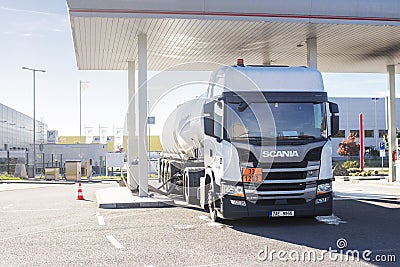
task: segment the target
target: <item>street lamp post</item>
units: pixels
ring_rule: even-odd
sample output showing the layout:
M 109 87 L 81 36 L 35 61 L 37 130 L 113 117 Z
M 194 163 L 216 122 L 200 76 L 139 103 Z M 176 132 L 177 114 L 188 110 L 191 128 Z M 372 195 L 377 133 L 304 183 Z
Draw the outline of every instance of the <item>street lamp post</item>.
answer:
M 80 115 L 80 133 L 79 142 L 81 145 L 82 141 L 82 90 L 84 90 L 88 88 L 89 82 L 80 80 L 79 83 L 79 97 Z
M 375 129 L 378 131 L 376 132 L 378 133 L 374 133 L 375 144 L 375 148 L 379 147 L 378 146 L 378 142 L 379 128 L 377 126 L 377 101 L 379 101 L 379 98 L 373 98 L 370 100 L 374 101 L 374 119 Z M 373 131 L 375 132 L 375 130 Z
M 35 69 L 34 68 L 22 67 L 23 70 L 27 70 L 32 71 L 33 75 L 33 175 L 35 179 L 36 171 L 36 129 L 35 131 L 36 123 L 36 110 L 35 97 L 36 93 L 35 84 L 35 76 L 36 72 L 46 72 L 45 70 Z

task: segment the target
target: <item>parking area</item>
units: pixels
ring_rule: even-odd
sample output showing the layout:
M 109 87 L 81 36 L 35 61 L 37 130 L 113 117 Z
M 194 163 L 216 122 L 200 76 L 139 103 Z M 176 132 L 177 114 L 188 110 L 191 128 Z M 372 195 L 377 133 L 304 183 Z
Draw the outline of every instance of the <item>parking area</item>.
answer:
M 57 266 L 62 265 L 93 266 L 264 266 L 288 264 L 294 262 L 299 265 L 315 266 L 323 264 L 327 266 L 352 265 L 361 266 L 370 265 L 396 265 L 395 261 L 400 255 L 399 229 L 400 213 L 400 197 L 397 197 L 399 187 L 380 184 L 334 182 L 339 196 L 334 200 L 334 216 L 311 219 L 300 218 L 274 219 L 259 218 L 213 223 L 208 218 L 208 214 L 196 208 L 174 207 L 158 209 L 124 209 L 116 210 L 98 209 L 95 202 L 95 190 L 118 186 L 114 183 L 84 184 L 83 191 L 86 201 L 76 201 L 77 185 L 14 185 L 0 184 L 0 219 L 2 256 L 0 260 L 0 266 Z M 379 197 L 368 196 L 364 198 L 359 195 L 349 197 L 349 193 L 366 194 L 369 187 L 382 193 Z

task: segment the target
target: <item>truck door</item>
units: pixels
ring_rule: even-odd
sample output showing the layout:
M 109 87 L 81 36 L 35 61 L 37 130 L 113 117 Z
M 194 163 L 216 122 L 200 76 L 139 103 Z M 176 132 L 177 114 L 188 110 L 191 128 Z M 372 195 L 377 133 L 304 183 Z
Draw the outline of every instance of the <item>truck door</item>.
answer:
M 204 105 L 204 120 L 205 134 L 206 134 L 204 147 L 205 151 L 205 157 L 204 157 L 206 166 L 211 167 L 214 173 L 215 179 L 218 186 L 223 175 L 223 155 L 222 151 L 223 133 L 223 103 L 219 101 L 213 101 Z

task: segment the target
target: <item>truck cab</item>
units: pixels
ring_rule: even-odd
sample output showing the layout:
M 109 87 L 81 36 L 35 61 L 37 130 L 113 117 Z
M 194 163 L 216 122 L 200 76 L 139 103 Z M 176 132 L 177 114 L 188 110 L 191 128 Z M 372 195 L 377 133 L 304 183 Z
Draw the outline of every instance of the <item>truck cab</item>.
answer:
M 317 70 L 305 67 L 265 66 L 249 66 L 239 65 L 231 67 L 224 67 L 215 71 L 212 75 L 207 93 L 207 100 L 204 106 L 204 159 L 205 175 L 201 178 L 199 192 L 201 205 L 210 211 L 212 219 L 224 218 L 302 216 L 332 215 L 332 147 L 330 137 L 338 133 L 338 106 L 328 101 L 321 75 Z

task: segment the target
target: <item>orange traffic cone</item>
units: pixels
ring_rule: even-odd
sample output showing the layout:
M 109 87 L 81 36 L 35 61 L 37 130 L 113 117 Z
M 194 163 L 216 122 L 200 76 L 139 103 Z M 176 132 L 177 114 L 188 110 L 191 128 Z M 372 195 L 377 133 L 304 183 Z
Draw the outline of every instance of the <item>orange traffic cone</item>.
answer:
M 79 183 L 78 192 L 77 200 L 85 200 L 83 196 L 81 183 Z

